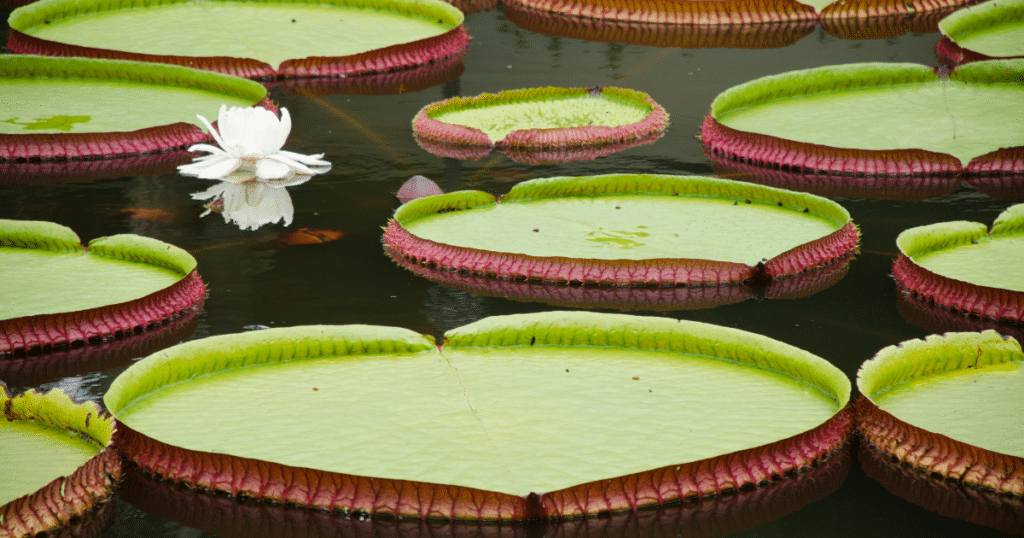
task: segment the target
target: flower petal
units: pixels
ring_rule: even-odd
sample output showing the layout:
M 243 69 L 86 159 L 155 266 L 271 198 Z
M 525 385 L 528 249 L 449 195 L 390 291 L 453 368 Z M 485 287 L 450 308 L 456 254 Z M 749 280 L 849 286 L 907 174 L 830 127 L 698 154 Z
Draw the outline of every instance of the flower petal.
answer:
M 215 128 L 211 124 L 206 118 L 201 115 L 196 115 L 200 120 L 206 127 L 208 132 L 221 147 L 226 147 L 223 139 Z M 222 104 L 222 112 L 224 108 Z
M 257 179 L 262 181 L 282 179 L 294 174 L 292 167 L 288 164 L 274 159 L 272 155 L 270 158 L 261 159 L 257 162 L 255 172 Z
M 202 169 L 198 170 L 195 176 L 203 179 L 222 179 L 228 176 L 238 168 L 240 163 L 238 159 L 229 157 L 225 157 L 217 162 L 212 162 L 193 163 L 193 165 L 202 165 Z M 178 169 L 183 173 L 182 169 Z
M 221 148 L 207 144 L 196 144 L 189 147 L 188 150 L 190 152 L 199 152 L 199 151 L 212 153 L 213 154 L 222 154 L 226 155 L 226 152 L 221 149 Z M 206 158 L 210 157 L 209 155 L 207 156 L 202 156 L 197 158 Z
M 302 174 L 311 175 L 317 174 L 318 172 L 297 161 L 291 159 L 279 152 L 268 156 L 266 160 L 273 160 L 282 163 L 297 172 Z
M 201 177 L 204 172 L 212 166 L 217 166 L 224 162 L 232 161 L 232 158 L 224 154 L 216 154 L 198 158 L 191 163 L 180 165 L 177 168 L 180 174 L 188 176 Z
M 325 154 L 304 155 L 285 150 L 276 152 L 298 162 L 308 165 L 323 166 L 331 166 L 331 163 L 321 159 Z

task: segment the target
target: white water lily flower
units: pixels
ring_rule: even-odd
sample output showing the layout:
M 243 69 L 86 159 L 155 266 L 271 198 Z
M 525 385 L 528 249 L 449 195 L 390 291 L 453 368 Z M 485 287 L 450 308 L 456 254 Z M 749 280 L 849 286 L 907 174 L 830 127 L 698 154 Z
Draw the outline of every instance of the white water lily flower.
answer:
M 210 154 L 198 157 L 191 163 L 179 166 L 178 171 L 184 175 L 240 183 L 253 180 L 261 181 L 286 180 L 297 175 L 309 176 L 325 172 L 330 169 L 330 163 L 322 160 L 323 154 L 305 155 L 281 150 L 291 130 L 290 116 L 286 108 L 281 107 L 281 117 L 263 107 L 233 108 L 222 105 L 217 119 L 219 133 L 204 116 L 198 116 L 220 147 L 208 144 L 197 144 L 190 147 L 188 151 L 204 151 Z
M 200 216 L 205 216 L 214 211 L 220 212 L 226 223 L 233 222 L 244 230 L 255 230 L 265 224 L 282 221 L 285 226 L 291 225 L 294 214 L 294 208 L 286 186 L 296 185 L 310 180 L 309 176 L 296 175 L 288 180 L 253 181 L 238 183 L 222 181 L 201 192 L 191 193 L 194 200 L 210 200 L 206 211 Z

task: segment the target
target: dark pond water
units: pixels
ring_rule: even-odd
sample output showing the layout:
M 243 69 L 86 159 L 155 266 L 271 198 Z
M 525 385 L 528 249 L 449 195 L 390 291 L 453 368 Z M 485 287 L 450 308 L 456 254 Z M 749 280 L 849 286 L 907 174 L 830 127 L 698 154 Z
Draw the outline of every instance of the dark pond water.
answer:
M 473 39 L 459 78 L 421 91 L 388 95 L 335 95 L 311 99 L 274 90 L 273 97 L 291 111 L 295 127 L 286 149 L 303 153 L 325 153 L 334 166 L 331 172 L 290 190 L 295 209 L 293 228 L 340 229 L 343 238 L 323 245 L 278 247 L 279 223 L 244 232 L 215 215 L 199 218 L 204 209 L 189 194 L 207 188 L 207 181 L 170 174 L 119 178 L 72 183 L 12 184 L 0 178 L 0 217 L 50 221 L 70 226 L 84 239 L 126 232 L 158 238 L 193 252 L 210 293 L 191 339 L 265 327 L 355 323 L 399 326 L 434 335 L 487 316 L 554 309 L 544 304 L 480 296 L 423 280 L 396 266 L 381 253 L 380 230 L 398 204 L 393 195 L 408 176 L 423 173 L 447 191 L 474 188 L 501 195 L 517 182 L 535 177 L 623 172 L 714 174 L 696 136 L 713 98 L 726 88 L 765 75 L 821 65 L 868 61 L 936 64 L 934 49 L 939 34 L 912 34 L 869 40 L 841 39 L 817 29 L 788 47 L 760 50 L 725 48 L 664 48 L 547 36 L 518 28 L 498 9 L 468 14 L 466 25 Z M 749 301 L 710 309 L 636 313 L 709 322 L 764 334 L 828 358 L 853 379 L 860 364 L 886 346 L 930 333 L 904 319 L 897 310 L 897 291 L 890 276 L 897 234 L 906 228 L 945 220 L 964 219 L 989 223 L 1011 203 L 964 188 L 944 197 L 916 202 L 839 198 L 862 231 L 862 250 L 841 282 L 805 299 Z M 543 85 L 576 86 L 617 85 L 647 92 L 671 114 L 671 128 L 658 142 L 590 162 L 535 166 L 515 163 L 499 153 L 468 163 L 437 157 L 421 149 L 412 138 L 410 120 L 423 105 L 450 96 Z M 939 515 L 895 495 L 867 476 L 855 458 L 848 475 L 836 491 L 787 516 L 766 515 L 753 527 L 701 524 L 740 536 L 996 536 L 1001 534 L 983 526 Z M 216 525 L 188 519 L 202 510 L 190 509 L 176 522 L 151 515 L 117 498 L 115 519 L 102 536 L 207 536 L 207 529 L 225 535 L 269 535 L 279 527 L 259 519 L 260 510 L 211 512 Z M 408 535 L 487 534 L 491 529 L 356 524 L 342 525 L 303 523 L 302 516 L 285 514 L 272 521 L 297 521 L 280 532 L 295 536 L 402 533 Z M 654 525 L 547 527 L 514 534 L 610 534 L 693 535 L 693 527 L 678 523 L 683 507 Z M 60 387 L 81 399 L 97 400 L 130 360 L 118 366 L 25 384 L 45 388 Z

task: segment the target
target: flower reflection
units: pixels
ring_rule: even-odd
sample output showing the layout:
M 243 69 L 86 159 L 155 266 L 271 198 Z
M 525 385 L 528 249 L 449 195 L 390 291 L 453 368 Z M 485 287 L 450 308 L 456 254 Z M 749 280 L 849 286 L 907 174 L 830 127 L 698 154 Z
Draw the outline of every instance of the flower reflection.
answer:
M 295 175 L 289 179 L 266 181 L 249 181 L 238 183 L 223 181 L 201 192 L 191 193 L 194 200 L 210 200 L 206 205 L 207 211 L 200 216 L 205 216 L 213 212 L 220 212 L 226 223 L 233 222 L 244 230 L 255 230 L 265 224 L 282 221 L 286 227 L 293 221 L 294 209 L 290 196 L 285 187 L 303 183 L 312 178 L 307 175 Z
M 188 151 L 204 151 L 210 154 L 198 157 L 191 163 L 179 166 L 178 170 L 182 175 L 240 183 L 254 180 L 263 181 L 289 179 L 297 175 L 309 176 L 328 171 L 331 163 L 322 160 L 323 154 L 303 155 L 281 149 L 290 133 L 291 121 L 287 109 L 282 107 L 280 119 L 275 113 L 260 107 L 239 108 L 222 105 L 219 112 L 218 121 L 219 132 L 201 115 L 196 116 L 201 120 L 220 147 L 207 144 L 197 144 L 190 147 Z

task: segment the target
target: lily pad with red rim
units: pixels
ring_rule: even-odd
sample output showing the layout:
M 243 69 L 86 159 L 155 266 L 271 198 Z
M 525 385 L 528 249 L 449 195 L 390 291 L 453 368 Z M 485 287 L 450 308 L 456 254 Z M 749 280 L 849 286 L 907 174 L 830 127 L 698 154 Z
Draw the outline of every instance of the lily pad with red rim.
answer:
M 94 402 L 76 403 L 62 391 L 54 390 L 43 394 L 34 390 L 12 397 L 0 382 L 0 445 L 4 448 L 3 479 L 0 483 L 0 535 L 15 538 L 39 536 L 66 528 L 89 517 L 111 496 L 114 481 L 120 474 L 120 460 L 111 444 L 113 421 Z
M 53 55 L 125 59 L 174 64 L 262 79 L 285 77 L 340 77 L 402 70 L 464 54 L 468 41 L 461 11 L 440 0 L 317 0 L 280 2 L 269 0 L 243 2 L 228 0 L 161 0 L 153 3 L 140 0 L 42 0 L 11 12 L 8 48 L 11 52 Z
M 576 88 L 545 87 L 503 91 L 496 94 L 485 93 L 474 97 L 456 97 L 427 105 L 413 118 L 413 129 L 420 144 L 429 151 L 442 156 L 466 159 L 479 159 L 494 149 L 507 153 L 514 160 L 533 163 L 587 160 L 656 140 L 661 137 L 668 124 L 668 114 L 646 94 L 633 90 L 610 87 Z
M 489 520 L 566 518 L 620 511 L 754 488 L 833 455 L 849 434 L 849 380 L 827 361 L 785 344 L 752 333 L 694 322 L 579 312 L 556 312 L 488 318 L 447 333 L 443 345 L 405 329 L 372 326 L 298 327 L 215 337 L 183 344 L 136 362 L 113 382 L 104 401 L 118 419 L 117 447 L 146 471 L 196 487 L 331 510 L 393 517 Z M 196 422 L 214 421 L 225 426 L 212 431 L 190 427 Z M 284 397 L 256 406 L 270 390 Z
M 1020 111 L 1024 111 L 1024 60 L 978 62 L 961 67 L 942 77 L 929 67 L 913 64 L 850 64 L 795 71 L 762 78 L 728 89 L 715 99 L 702 127 L 704 150 L 725 159 L 787 170 L 861 176 L 896 176 L 985 175 L 1020 174 L 1024 167 L 1024 131 L 1019 126 Z
M 111 337 L 164 321 L 196 306 L 204 297 L 206 288 L 196 271 L 196 260 L 184 250 L 154 239 L 128 234 L 93 239 L 86 248 L 71 229 L 51 222 L 0 220 L 0 270 L 4 276 L 0 290 L 0 353 L 65 345 Z
M 1024 498 L 1024 423 L 1020 419 L 1020 403 L 1024 397 L 1024 355 L 1018 342 L 992 331 L 981 333 L 948 333 L 942 336 L 932 335 L 922 340 L 913 340 L 883 349 L 872 359 L 864 363 L 858 373 L 857 384 L 862 395 L 856 405 L 858 428 L 865 441 L 884 454 L 928 474 L 1005 495 Z
M 1020 323 L 1024 322 L 1024 276 L 1019 269 L 1024 263 L 1024 204 L 1018 204 L 1007 209 L 996 219 L 990 232 L 985 224 L 962 221 L 946 222 L 904 230 L 896 239 L 900 255 L 895 263 L 893 273 L 902 291 L 954 310 L 986 318 Z
M 5 100 L 0 116 L 0 163 L 10 166 L 25 163 L 29 177 L 35 161 L 108 159 L 179 150 L 209 138 L 196 115 L 214 117 L 222 104 L 244 107 L 256 105 L 273 108 L 266 96 L 267 90 L 258 83 L 234 77 L 175 66 L 124 61 L 34 56 L 0 55 L 0 88 Z M 122 163 L 110 163 L 107 167 L 119 173 L 133 171 Z M 140 167 L 151 166 L 148 159 L 141 159 Z
M 682 286 L 695 285 L 734 285 L 746 282 L 765 282 L 822 267 L 850 256 L 856 249 L 859 235 L 846 210 L 832 201 L 812 195 L 714 178 L 687 176 L 626 174 L 597 176 L 543 178 L 520 183 L 499 200 L 481 191 L 463 191 L 417 199 L 400 207 L 385 230 L 383 240 L 391 255 L 442 268 L 509 279 L 575 284 Z
M 999 58 L 1024 58 L 1024 0 L 991 0 L 956 11 L 939 21 L 939 28 L 943 35 L 936 47 L 937 54 L 942 62 L 952 67 L 971 62 Z
M 545 13 L 552 13 L 584 19 L 597 19 L 670 25 L 715 26 L 769 24 L 799 21 L 820 21 L 837 26 L 853 21 L 889 18 L 907 20 L 926 14 L 972 3 L 968 0 L 805 0 L 801 2 L 790 0 L 654 0 L 641 3 L 630 0 L 510 0 L 510 5 Z

